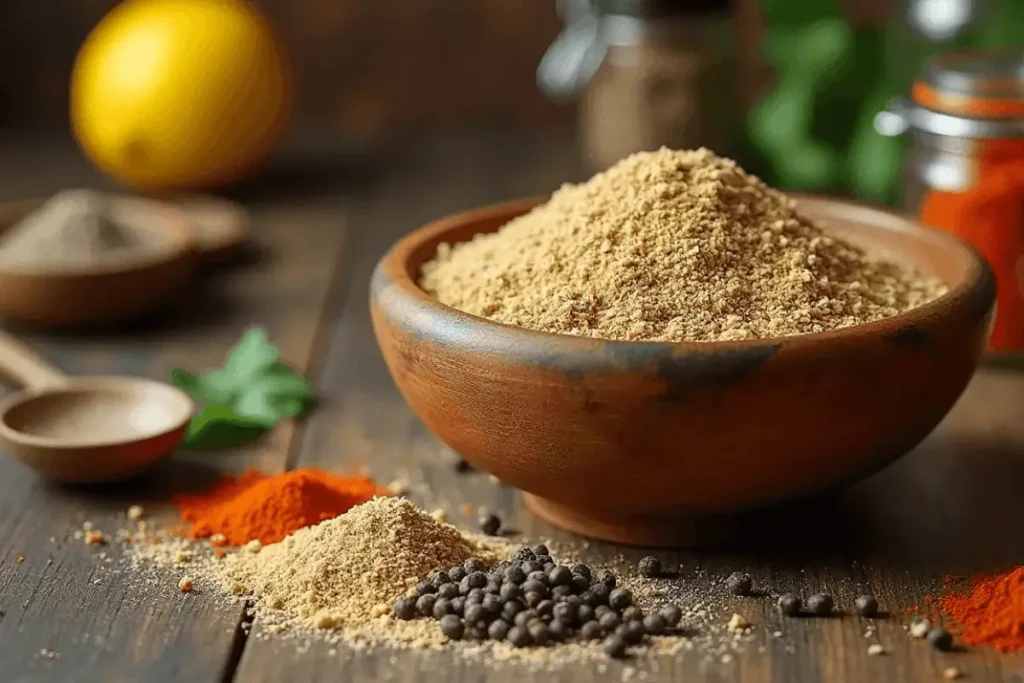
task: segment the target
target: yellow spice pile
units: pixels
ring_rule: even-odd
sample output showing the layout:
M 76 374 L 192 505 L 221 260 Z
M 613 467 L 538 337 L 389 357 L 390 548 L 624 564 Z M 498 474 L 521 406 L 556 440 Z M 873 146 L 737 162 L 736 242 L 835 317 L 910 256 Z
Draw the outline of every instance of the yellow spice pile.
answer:
M 874 259 L 853 245 L 830 236 L 797 212 L 793 201 L 709 150 L 679 151 L 664 149 L 632 155 L 583 184 L 562 186 L 549 201 L 495 232 L 458 245 L 441 244 L 434 259 L 423 266 L 420 286 L 449 306 L 503 323 L 544 331 L 610 339 L 656 341 L 724 341 L 812 333 L 878 320 L 924 304 L 946 292 L 941 282 L 895 264 Z
M 277 610 L 286 616 L 319 628 L 333 628 L 363 624 L 373 618 L 390 614 L 393 601 L 433 571 L 449 567 L 473 556 L 488 560 L 498 559 L 497 544 L 488 544 L 462 535 L 455 527 L 438 521 L 405 499 L 394 497 L 377 497 L 335 518 L 298 530 L 280 542 L 264 546 L 255 553 L 242 552 L 225 559 L 227 585 L 236 592 L 251 593 L 259 610 Z

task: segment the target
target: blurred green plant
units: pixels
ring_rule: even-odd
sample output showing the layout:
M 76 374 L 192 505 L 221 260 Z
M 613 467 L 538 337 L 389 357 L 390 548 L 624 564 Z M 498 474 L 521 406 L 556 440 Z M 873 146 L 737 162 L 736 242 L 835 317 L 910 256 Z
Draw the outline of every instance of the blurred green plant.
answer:
M 906 95 L 912 79 L 931 55 L 951 49 L 972 46 L 997 48 L 1024 46 L 1024 2 L 1017 0 L 990 3 L 985 16 L 946 41 L 934 41 L 914 34 L 900 17 L 881 27 L 853 27 L 846 21 L 836 0 L 763 0 L 764 14 L 768 29 L 764 55 L 775 71 L 775 88 L 748 113 L 745 144 L 751 168 L 771 184 L 793 191 L 850 193 L 859 198 L 880 203 L 892 203 L 897 196 L 907 143 L 904 139 L 881 136 L 872 127 L 875 114 L 886 107 L 894 96 Z

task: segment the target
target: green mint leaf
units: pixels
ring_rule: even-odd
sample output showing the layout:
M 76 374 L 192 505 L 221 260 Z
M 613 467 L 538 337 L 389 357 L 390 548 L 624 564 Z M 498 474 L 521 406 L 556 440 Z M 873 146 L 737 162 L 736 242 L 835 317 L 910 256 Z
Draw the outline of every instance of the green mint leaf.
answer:
M 293 418 L 303 415 L 312 403 L 313 391 L 309 381 L 279 360 L 279 351 L 268 341 L 264 331 L 254 328 L 247 331 L 227 356 L 223 366 L 199 376 L 182 369 L 172 369 L 171 378 L 175 385 L 206 406 L 193 420 L 185 440 L 185 446 L 193 448 L 224 448 L 250 441 L 282 419 Z
M 218 450 L 240 446 L 258 439 L 267 430 L 264 426 L 239 417 L 230 406 L 216 405 L 208 405 L 192 419 L 182 444 L 187 448 L 193 450 Z
M 236 345 L 229 353 L 226 359 L 223 370 L 232 380 L 243 382 L 258 376 L 267 371 L 277 364 L 279 356 L 278 350 L 270 343 L 262 330 L 254 328 L 247 331 Z

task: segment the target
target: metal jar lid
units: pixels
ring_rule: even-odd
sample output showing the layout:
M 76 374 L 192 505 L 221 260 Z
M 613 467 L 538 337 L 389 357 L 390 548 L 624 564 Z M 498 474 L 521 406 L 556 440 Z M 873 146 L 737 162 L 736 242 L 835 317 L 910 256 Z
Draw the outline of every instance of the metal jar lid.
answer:
M 914 83 L 911 100 L 895 100 L 888 110 L 879 114 L 875 120 L 876 129 L 883 135 L 899 135 L 911 128 L 938 135 L 981 139 L 1024 137 L 1024 52 L 1009 52 L 964 51 L 944 54 L 930 61 L 921 77 Z

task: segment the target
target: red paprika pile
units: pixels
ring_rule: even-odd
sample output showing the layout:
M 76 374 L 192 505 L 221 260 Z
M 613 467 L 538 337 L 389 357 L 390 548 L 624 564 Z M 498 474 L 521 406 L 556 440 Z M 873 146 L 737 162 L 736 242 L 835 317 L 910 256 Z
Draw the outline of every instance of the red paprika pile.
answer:
M 334 475 L 314 469 L 302 469 L 271 476 L 252 470 L 239 476 L 223 475 L 210 490 L 201 494 L 178 495 L 174 499 L 183 522 L 192 524 L 187 536 L 194 538 L 207 538 L 216 534 L 223 535 L 226 544 L 237 546 L 256 539 L 264 544 L 277 542 L 300 528 L 317 524 L 321 521 L 335 517 L 376 496 L 390 494 L 367 477 Z
M 1024 650 L 1024 565 L 998 575 L 977 577 L 972 582 L 970 592 L 949 592 L 939 597 L 938 602 L 944 613 L 956 622 L 960 629 L 959 638 L 964 644 L 991 647 L 1001 652 L 1014 652 Z

